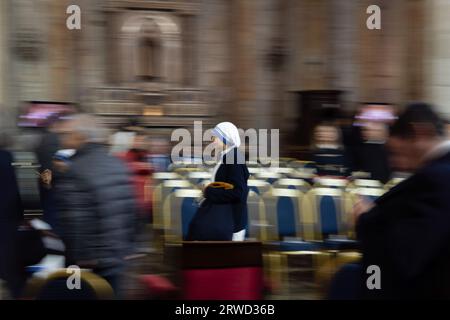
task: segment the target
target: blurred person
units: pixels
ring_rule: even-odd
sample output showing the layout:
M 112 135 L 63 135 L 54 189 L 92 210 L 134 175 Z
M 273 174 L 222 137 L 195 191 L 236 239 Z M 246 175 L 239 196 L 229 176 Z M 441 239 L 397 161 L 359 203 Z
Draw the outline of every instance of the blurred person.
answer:
M 125 152 L 131 148 L 133 144 L 134 138 L 137 132 L 144 130 L 139 125 L 138 119 L 133 117 L 127 120 L 126 124 L 120 127 L 118 131 L 114 133 L 110 136 L 111 153 L 116 154 L 121 152 Z
M 41 176 L 42 181 L 46 184 L 48 189 L 55 188 L 55 184 L 57 184 L 61 177 L 68 169 L 71 163 L 70 159 L 74 154 L 77 151 L 73 149 L 61 149 L 56 152 L 53 156 L 52 161 L 53 170 L 50 172 L 44 172 Z M 55 226 L 53 226 L 53 232 L 59 234 L 58 230 L 54 229 L 58 227 L 57 218 L 58 218 L 56 214 L 55 222 Z
M 355 166 L 355 163 L 357 147 L 361 141 L 360 140 L 359 128 L 354 125 L 354 116 L 353 114 L 339 121 L 339 127 L 341 132 L 342 142 L 344 154 L 346 160 L 347 170 L 348 173 L 352 172 Z
M 75 154 L 76 150 L 72 149 L 61 149 L 63 150 L 58 150 L 53 157 L 53 164 L 55 173 L 61 173 L 59 174 L 65 173 L 68 169 L 70 165 L 70 158 Z
M 13 298 L 18 298 L 22 290 L 26 280 L 23 269 L 20 263 L 20 255 L 17 234 L 18 228 L 23 219 L 23 213 L 18 184 L 15 171 L 12 165 L 13 159 L 12 154 L 0 146 L 0 237 L 0 278 L 4 280 L 11 294 L 9 295 Z
M 312 153 L 313 151 L 312 160 L 316 163 L 317 169 L 317 174 L 324 176 L 346 176 L 347 162 L 343 147 L 341 143 L 340 131 L 338 127 L 330 123 L 325 122 L 316 126 L 314 130 L 314 139 Z
M 70 157 L 70 163 L 56 185 L 59 221 L 59 225 L 66 248 L 66 261 L 68 266 L 74 264 L 84 268 L 91 269 L 97 274 L 105 278 L 111 285 L 117 296 L 121 294 L 121 281 L 125 266 L 126 256 L 131 254 L 136 213 L 135 199 L 129 171 L 121 160 L 109 154 L 107 146 L 103 143 L 107 140 L 107 131 L 94 116 L 86 114 L 78 114 L 65 122 L 61 132 L 61 144 L 63 148 L 76 150 L 75 154 Z
M 148 152 L 147 134 L 143 131 L 139 131 L 135 133 L 132 148 L 125 152 L 117 155 L 120 158 L 125 161 L 132 173 L 132 177 L 138 205 L 140 219 L 142 223 L 151 223 L 152 205 L 152 183 L 151 179 L 153 170 L 147 160 Z
M 450 298 L 450 142 L 446 139 L 444 123 L 428 104 L 416 103 L 408 106 L 392 127 L 388 144 L 392 168 L 405 172 L 413 172 L 412 176 L 397 185 L 373 203 L 362 199 L 355 205 L 354 212 L 357 219 L 356 232 L 363 253 L 362 266 L 362 275 L 369 276 L 365 272 L 368 266 L 375 265 L 379 267 L 381 272 L 381 290 L 367 290 L 365 277 L 361 280 L 362 297 L 378 299 L 421 298 Z
M 54 196 L 54 192 L 52 191 L 51 184 L 52 177 L 54 173 L 53 160 L 53 155 L 59 150 L 60 146 L 59 136 L 58 133 L 62 126 L 64 121 L 64 115 L 56 114 L 49 118 L 43 134 L 35 150 L 35 154 L 40 165 L 39 174 L 40 174 L 39 181 L 39 188 L 41 205 L 43 212 L 43 220 L 49 224 L 50 224 L 54 230 L 56 226 L 56 213 Z
M 249 172 L 246 165 L 244 156 L 238 149 L 241 143 L 239 132 L 236 126 L 229 122 L 221 122 L 213 129 L 214 141 L 217 147 L 216 150 L 223 150 L 219 155 L 217 163 L 212 172 L 212 181 L 225 183 L 231 185 L 231 188 L 217 188 L 210 185 L 206 186 L 203 191 L 204 200 L 199 210 L 191 223 L 188 239 L 193 240 L 201 240 L 244 241 L 248 217 L 247 206 L 247 198 L 249 190 L 247 183 L 249 176 Z M 212 221 L 207 217 L 200 217 L 200 209 L 210 206 L 217 205 L 214 210 L 221 210 L 220 214 L 215 213 L 216 220 Z
M 353 162 L 353 169 L 356 171 L 362 171 L 370 173 L 370 178 L 381 181 L 383 183 L 387 183 L 391 175 L 391 172 L 388 160 L 388 156 L 385 144 L 388 136 L 388 126 L 382 122 L 370 121 L 364 124 L 361 129 L 361 141 L 357 146 L 355 152 L 356 159 Z
M 169 165 L 171 164 L 170 153 L 170 145 L 166 139 L 157 137 L 151 137 L 150 140 L 150 151 L 148 156 L 148 160 L 152 167 L 155 172 L 164 172 L 169 170 Z

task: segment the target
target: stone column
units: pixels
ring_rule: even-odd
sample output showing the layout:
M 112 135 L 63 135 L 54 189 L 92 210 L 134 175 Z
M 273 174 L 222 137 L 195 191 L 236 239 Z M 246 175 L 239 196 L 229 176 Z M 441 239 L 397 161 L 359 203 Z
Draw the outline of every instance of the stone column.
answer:
M 80 6 L 81 12 L 81 30 L 77 31 L 73 31 L 74 43 L 74 47 L 73 51 L 74 57 L 74 84 L 75 82 L 74 90 L 75 100 L 85 104 L 89 103 L 90 88 L 105 86 L 106 80 L 106 68 L 108 67 L 106 61 L 106 27 L 104 7 L 105 1 L 103 0 L 96 1 L 84 0 L 73 0 L 72 3 Z M 90 106 L 87 106 L 88 111 Z
M 185 14 L 186 15 L 181 15 L 179 20 L 182 27 L 181 33 L 182 43 L 183 70 L 182 75 L 182 85 L 186 87 L 192 87 L 196 85 L 196 61 L 194 59 L 196 51 L 196 46 L 198 45 L 197 40 L 195 33 L 197 20 L 195 15 Z
M 278 16 L 280 8 L 278 1 L 270 0 L 253 1 L 249 0 L 237 0 L 232 2 L 231 15 L 231 47 L 232 51 L 231 58 L 233 105 L 231 109 L 233 119 L 245 128 L 272 128 L 277 121 L 273 121 L 275 113 L 280 114 L 282 109 L 280 97 L 277 93 L 278 88 L 277 83 L 279 79 L 271 61 L 271 57 L 280 37 Z
M 329 31 L 330 35 L 330 49 L 331 53 L 330 60 L 330 82 L 331 88 L 344 91 L 342 98 L 344 106 L 352 106 L 354 102 L 359 101 L 358 92 L 359 83 L 358 78 L 357 50 L 358 46 L 357 40 L 358 30 L 360 26 L 358 22 L 358 6 L 355 6 L 355 0 L 341 0 L 339 1 L 331 1 L 330 6 L 333 14 L 330 17 L 330 26 Z
M 407 101 L 416 100 L 424 100 L 424 94 L 425 48 L 426 24 L 426 5 L 427 0 L 406 1 L 406 26 L 407 34 L 404 40 L 405 47 L 406 49 L 403 67 L 405 71 L 404 86 L 404 96 Z
M 310 90 L 329 89 L 330 83 L 330 67 L 329 63 L 330 47 L 330 0 L 291 0 L 291 17 L 290 40 L 292 44 L 290 50 L 291 57 L 290 61 L 292 73 L 290 76 L 290 89 L 295 91 L 300 90 Z
M 49 1 L 43 0 L 29 1 L 31 0 L 15 0 L 9 2 L 10 6 L 9 14 L 10 19 L 12 54 L 10 74 L 12 86 L 11 91 L 14 96 L 12 104 L 18 105 L 19 101 L 42 100 L 50 100 L 51 98 L 48 79 L 49 75 L 48 52 L 49 17 L 48 8 Z
M 8 105 L 9 103 L 7 95 L 8 81 L 7 73 L 8 57 L 9 48 L 7 39 L 9 31 L 7 15 L 8 9 L 7 7 L 8 3 L 7 1 L 0 1 L 0 130 L 4 130 L 10 127 L 9 107 Z
M 254 28 L 255 24 L 255 12 L 256 6 L 255 1 L 249 0 L 236 0 L 231 2 L 231 48 L 232 52 L 231 57 L 232 86 L 233 98 L 232 107 L 230 108 L 232 120 L 240 126 L 244 128 L 251 127 L 251 114 L 255 117 L 256 107 L 254 103 L 256 96 L 255 88 L 256 66 L 255 56 L 256 46 L 255 32 Z
M 442 115 L 450 119 L 450 21 L 449 17 L 450 7 L 450 2 L 443 0 L 431 0 L 426 2 L 426 23 L 427 27 L 426 32 L 426 69 L 425 92 L 426 100 L 435 104 Z
M 210 107 L 213 114 L 217 110 L 220 114 L 220 119 L 227 119 L 230 113 L 231 103 L 231 91 L 232 79 L 230 78 L 231 64 L 231 26 L 230 13 L 232 0 L 202 0 L 200 4 L 201 9 L 197 17 L 198 21 L 196 25 L 197 44 L 198 42 L 196 61 L 198 73 L 197 83 L 200 88 L 204 88 L 210 92 Z
M 57 0 L 49 2 L 49 13 L 48 17 L 50 25 L 49 32 L 48 54 L 50 75 L 49 79 L 50 85 L 50 92 L 51 100 L 56 101 L 70 102 L 76 99 L 72 90 L 73 86 L 72 76 L 74 71 L 77 67 L 72 59 L 73 45 L 72 39 L 74 34 L 81 31 L 75 30 L 69 30 L 66 25 L 66 20 L 69 15 L 66 12 L 67 8 L 74 1 L 66 0 Z M 83 10 L 81 15 L 83 18 Z M 82 23 L 85 22 L 82 18 Z
M 406 15 L 405 11 L 406 5 L 406 0 L 393 1 L 383 0 L 377 3 L 381 9 L 381 30 L 369 30 L 366 26 L 366 21 L 369 16 L 366 12 L 367 7 L 374 2 L 370 0 L 365 0 L 358 3 L 359 17 L 358 26 L 359 33 L 358 38 L 359 47 L 358 45 L 359 79 L 360 86 L 359 93 L 359 101 L 371 101 L 393 103 L 402 103 L 404 100 L 404 88 L 403 84 L 404 76 L 404 68 L 403 64 L 406 50 L 404 42 L 406 38 Z

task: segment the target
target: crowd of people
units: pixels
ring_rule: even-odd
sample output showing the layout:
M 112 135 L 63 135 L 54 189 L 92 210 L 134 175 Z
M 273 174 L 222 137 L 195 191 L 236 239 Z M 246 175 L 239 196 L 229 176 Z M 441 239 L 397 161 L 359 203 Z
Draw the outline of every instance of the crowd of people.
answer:
M 352 298 L 449 297 L 450 285 L 448 268 L 450 263 L 450 221 L 448 196 L 450 176 L 450 148 L 446 132 L 446 124 L 427 103 L 415 103 L 407 106 L 394 123 L 379 121 L 367 121 L 361 126 L 354 126 L 347 132 L 332 122 L 324 122 L 315 127 L 311 153 L 318 175 L 345 177 L 356 171 L 365 171 L 371 179 L 387 182 L 393 171 L 412 173 L 411 177 L 392 189 L 373 203 L 361 198 L 352 211 L 357 219 L 356 230 L 363 258 L 354 281 L 360 285 Z M 66 264 L 88 269 L 106 279 L 119 298 L 128 257 L 136 252 L 136 238 L 144 232 L 144 226 L 152 222 L 152 174 L 157 171 L 167 171 L 170 163 L 167 141 L 160 137 L 149 137 L 145 129 L 134 124 L 112 135 L 95 116 L 87 114 L 69 114 L 51 118 L 35 153 L 40 164 L 39 181 L 43 218 L 64 242 Z M 232 123 L 220 123 L 215 129 L 215 141 L 226 148 L 213 171 L 213 182 L 222 182 L 219 187 L 202 190 L 207 204 L 231 204 L 230 209 L 238 223 L 228 226 L 224 221 L 229 218 L 225 212 L 216 229 L 210 227 L 212 221 L 195 219 L 197 225 L 209 224 L 199 231 L 191 225 L 190 236 L 197 240 L 217 240 L 210 230 L 224 233 L 227 240 L 244 240 L 249 171 L 244 164 L 237 165 L 228 163 L 225 154 L 232 149 L 236 159 L 240 140 L 237 129 Z M 8 151 L 0 150 L 0 157 L 0 260 L 0 277 L 6 281 L 12 297 L 19 298 L 27 280 L 20 249 L 22 245 L 16 231 L 23 222 L 23 211 L 12 156 Z M 364 276 L 366 267 L 378 265 L 383 273 L 383 290 L 366 290 Z
M 156 171 L 166 171 L 169 162 L 164 138 L 151 139 L 142 127 L 125 128 L 122 132 L 132 138 L 125 147 L 119 145 L 119 149 L 115 150 L 111 147 L 109 130 L 99 122 L 95 116 L 87 114 L 65 114 L 49 118 L 47 127 L 35 151 L 40 166 L 39 173 L 39 188 L 44 221 L 50 225 L 53 232 L 64 241 L 65 249 L 65 260 L 67 265 L 74 265 L 91 270 L 108 281 L 115 292 L 120 293 L 121 278 L 127 258 L 136 251 L 135 241 L 144 231 L 144 225 L 152 222 L 152 173 Z M 19 297 L 27 280 L 24 265 L 20 265 L 21 253 L 16 246 L 20 239 L 14 234 L 23 222 L 23 210 L 11 153 L 1 150 L 2 194 L 0 224 L 2 241 L 0 251 L 1 277 L 5 279 L 13 298 Z

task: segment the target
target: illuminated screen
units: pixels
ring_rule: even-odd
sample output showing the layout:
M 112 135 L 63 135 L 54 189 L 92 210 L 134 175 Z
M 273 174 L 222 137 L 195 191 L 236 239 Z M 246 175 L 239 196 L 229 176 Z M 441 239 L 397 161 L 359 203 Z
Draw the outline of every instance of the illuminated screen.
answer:
M 69 113 L 73 113 L 75 110 L 73 106 L 67 103 L 31 102 L 27 102 L 23 109 L 24 111 L 19 115 L 18 124 L 19 127 L 45 127 L 48 119 L 56 115 L 61 115 Z
M 355 117 L 355 125 L 362 125 L 366 122 L 371 121 L 375 121 L 387 123 L 390 123 L 396 119 L 394 108 L 392 105 L 380 104 L 366 104 L 361 107 L 358 113 Z

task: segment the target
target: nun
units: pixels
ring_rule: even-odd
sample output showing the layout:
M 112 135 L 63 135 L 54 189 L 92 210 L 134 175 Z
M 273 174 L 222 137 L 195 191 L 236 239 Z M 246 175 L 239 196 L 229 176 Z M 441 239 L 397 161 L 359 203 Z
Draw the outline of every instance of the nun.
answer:
M 238 149 L 241 144 L 238 128 L 233 124 L 229 122 L 221 122 L 212 131 L 216 150 L 222 150 L 219 154 L 218 161 L 212 172 L 212 183 L 207 186 L 203 192 L 204 200 L 201 206 L 191 224 L 189 240 L 203 240 L 244 241 L 248 217 L 247 206 L 247 198 L 249 190 L 247 183 L 249 176 L 249 172 L 245 163 L 245 155 L 241 153 Z

